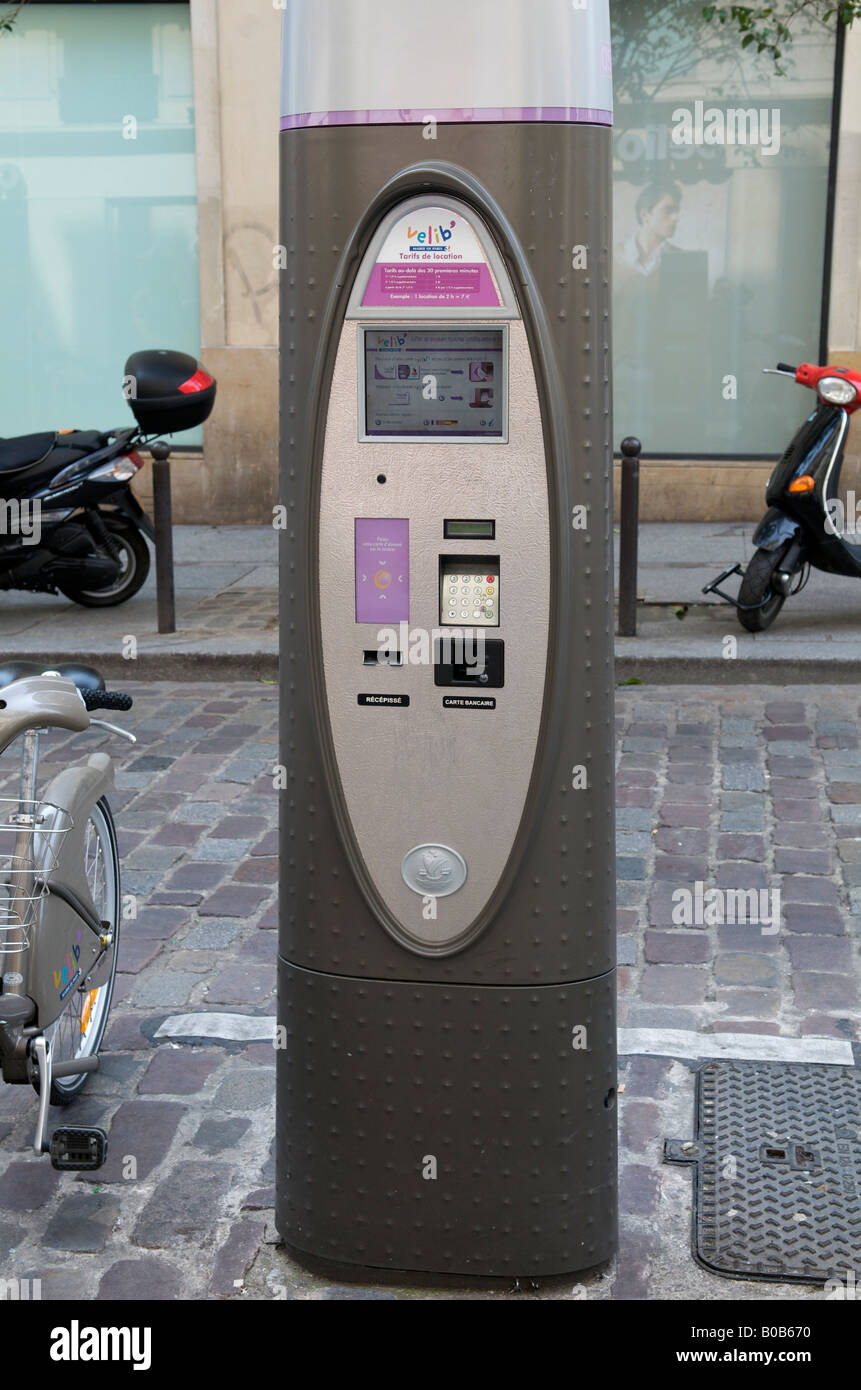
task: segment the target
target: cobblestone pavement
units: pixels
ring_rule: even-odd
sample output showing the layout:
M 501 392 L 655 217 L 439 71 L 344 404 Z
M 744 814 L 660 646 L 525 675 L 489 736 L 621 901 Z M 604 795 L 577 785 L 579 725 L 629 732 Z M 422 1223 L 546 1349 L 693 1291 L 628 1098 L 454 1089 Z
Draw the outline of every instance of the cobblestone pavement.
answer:
M 111 1129 L 110 1161 L 95 1177 L 59 1173 L 27 1154 L 36 1112 L 25 1087 L 0 1087 L 0 1278 L 40 1279 L 43 1299 L 146 1298 L 487 1298 L 479 1292 L 333 1285 L 300 1271 L 277 1245 L 272 1222 L 274 1052 L 267 1042 L 187 1045 L 155 1040 L 155 1030 L 168 1014 L 205 1011 L 268 1015 L 275 1012 L 277 794 L 270 775 L 277 759 L 275 686 L 251 683 L 135 686 L 136 708 L 122 720 L 140 737 L 136 749 L 98 734 L 47 740 L 44 774 L 97 746 L 110 748 L 119 769 L 114 803 L 121 832 L 125 890 L 140 907 L 123 928 L 118 983 L 102 1068 L 70 1111 L 52 1112 L 53 1123 L 106 1123 Z M 861 898 L 861 761 L 857 725 L 861 688 L 628 687 L 618 690 L 619 754 L 618 798 L 620 1026 L 858 1040 L 859 1019 L 857 915 Z M 690 1257 L 690 1174 L 661 1165 L 662 1139 L 689 1136 L 693 1125 L 693 1064 L 660 1056 L 632 1056 L 620 1063 L 621 1251 L 616 1265 L 602 1275 L 544 1284 L 534 1298 L 822 1298 L 814 1288 L 718 1279 L 699 1268 Z M 725 924 L 674 924 L 672 893 L 704 887 L 781 889 L 780 930 Z

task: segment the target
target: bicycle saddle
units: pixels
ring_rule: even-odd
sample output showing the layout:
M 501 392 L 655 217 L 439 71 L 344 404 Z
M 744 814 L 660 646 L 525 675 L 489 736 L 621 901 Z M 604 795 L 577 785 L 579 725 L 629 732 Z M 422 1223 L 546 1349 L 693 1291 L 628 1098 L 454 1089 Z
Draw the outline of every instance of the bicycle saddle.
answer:
M 105 690 L 104 679 L 96 669 L 76 663 L 65 662 L 52 666 L 44 661 L 40 663 L 26 660 L 13 660 L 0 663 L 0 689 L 19 679 L 35 676 L 40 676 L 47 670 L 55 670 L 61 675 L 73 681 L 80 690 Z

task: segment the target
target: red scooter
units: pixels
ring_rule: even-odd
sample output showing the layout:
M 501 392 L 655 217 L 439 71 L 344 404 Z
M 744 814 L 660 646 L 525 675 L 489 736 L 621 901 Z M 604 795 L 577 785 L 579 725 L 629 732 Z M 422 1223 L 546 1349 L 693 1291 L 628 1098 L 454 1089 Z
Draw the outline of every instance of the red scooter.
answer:
M 703 589 L 703 593 L 715 593 L 735 606 L 742 626 L 750 632 L 761 632 L 771 626 L 786 600 L 805 586 L 811 568 L 861 578 L 861 523 L 856 527 L 856 517 L 846 517 L 837 492 L 850 416 L 861 404 L 861 373 L 845 368 L 804 363 L 796 368 L 780 363 L 764 372 L 794 377 L 795 382 L 817 391 L 817 407 L 802 424 L 769 477 L 766 492 L 768 508 L 752 539 L 756 549 L 744 573 L 738 564 L 725 571 Z M 724 592 L 719 586 L 733 574 L 743 574 L 737 599 Z

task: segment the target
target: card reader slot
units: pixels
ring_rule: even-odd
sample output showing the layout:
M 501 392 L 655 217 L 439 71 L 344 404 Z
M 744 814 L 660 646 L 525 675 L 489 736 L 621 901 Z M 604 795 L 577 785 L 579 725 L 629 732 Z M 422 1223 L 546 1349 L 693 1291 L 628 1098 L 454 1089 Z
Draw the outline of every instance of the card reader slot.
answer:
M 369 666 L 378 665 L 399 666 L 403 665 L 402 655 L 400 651 L 392 651 L 384 649 L 365 649 L 363 656 L 363 666 Z

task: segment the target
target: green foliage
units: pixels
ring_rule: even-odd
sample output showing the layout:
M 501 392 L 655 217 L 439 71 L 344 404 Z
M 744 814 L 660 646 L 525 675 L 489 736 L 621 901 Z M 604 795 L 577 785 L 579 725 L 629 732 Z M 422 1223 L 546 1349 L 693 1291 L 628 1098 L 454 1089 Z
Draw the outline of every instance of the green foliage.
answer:
M 785 4 L 768 6 L 727 5 L 708 5 L 703 8 L 702 15 L 706 22 L 731 27 L 740 38 L 742 48 L 754 48 L 758 54 L 764 54 L 773 60 L 776 72 L 785 76 L 785 69 L 781 66 L 784 55 L 792 43 L 792 26 L 802 15 L 828 26 L 833 18 L 840 24 L 850 26 L 861 14 L 861 0 L 804 0 L 786 0 Z
M 20 12 L 29 0 L 14 0 L 14 3 L 6 4 L 0 14 L 0 35 L 11 31 Z

